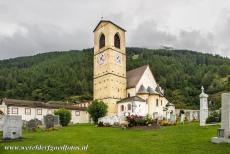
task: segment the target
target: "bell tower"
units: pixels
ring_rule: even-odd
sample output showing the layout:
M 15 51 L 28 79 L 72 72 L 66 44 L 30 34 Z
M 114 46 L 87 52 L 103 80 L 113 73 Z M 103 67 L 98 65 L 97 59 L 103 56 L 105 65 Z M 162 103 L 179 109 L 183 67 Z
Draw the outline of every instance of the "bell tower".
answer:
M 126 97 L 126 62 L 125 39 L 125 30 L 117 25 L 110 21 L 105 20 L 101 20 L 98 24 L 94 30 L 94 72 L 93 91 L 93 95 L 94 99 L 98 99 L 104 101 L 108 106 L 108 116 L 114 115 L 117 113 L 117 109 L 116 105 L 117 101 L 121 99 Z

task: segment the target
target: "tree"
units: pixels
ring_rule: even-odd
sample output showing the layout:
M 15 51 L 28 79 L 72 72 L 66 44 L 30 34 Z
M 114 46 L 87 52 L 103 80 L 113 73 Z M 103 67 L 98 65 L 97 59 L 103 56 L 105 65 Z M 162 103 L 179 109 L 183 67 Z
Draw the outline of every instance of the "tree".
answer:
M 56 115 L 59 115 L 60 123 L 62 126 L 67 126 L 71 119 L 71 114 L 69 110 L 62 108 L 60 109 L 59 109 L 53 113 Z
M 89 106 L 87 110 L 88 112 L 91 116 L 94 122 L 96 123 L 98 122 L 98 118 L 105 116 L 107 112 L 108 107 L 103 101 L 95 100 L 94 100 L 90 106 Z

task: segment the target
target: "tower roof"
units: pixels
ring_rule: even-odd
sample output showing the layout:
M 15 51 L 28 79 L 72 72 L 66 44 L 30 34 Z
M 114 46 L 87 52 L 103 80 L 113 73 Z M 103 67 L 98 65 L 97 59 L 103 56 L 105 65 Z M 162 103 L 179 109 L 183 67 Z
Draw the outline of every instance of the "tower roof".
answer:
M 125 32 L 126 32 L 126 30 L 116 24 L 111 21 L 107 20 L 100 20 L 100 21 L 97 25 L 93 31 L 94 33 L 98 27 L 102 22 L 106 22 L 112 24 Z

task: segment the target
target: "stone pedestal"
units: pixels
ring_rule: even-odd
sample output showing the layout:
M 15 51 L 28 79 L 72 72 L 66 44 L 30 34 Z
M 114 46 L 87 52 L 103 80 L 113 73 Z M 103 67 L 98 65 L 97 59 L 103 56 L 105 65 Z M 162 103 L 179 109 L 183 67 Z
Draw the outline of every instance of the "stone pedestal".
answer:
M 213 142 L 211 143 L 230 143 L 230 93 L 223 93 L 221 96 L 221 127 L 222 128 L 218 129 L 217 137 L 213 137 L 211 141 Z
M 202 88 L 202 92 L 199 97 L 200 97 L 200 126 L 205 126 L 206 124 L 206 120 L 208 117 L 208 95 L 204 93 L 204 89 L 202 86 L 201 90 Z

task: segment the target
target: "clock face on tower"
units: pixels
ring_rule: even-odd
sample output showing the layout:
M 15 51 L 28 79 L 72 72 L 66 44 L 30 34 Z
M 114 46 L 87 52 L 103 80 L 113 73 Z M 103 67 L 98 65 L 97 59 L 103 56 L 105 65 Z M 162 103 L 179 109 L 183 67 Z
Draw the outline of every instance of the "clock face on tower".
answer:
M 115 63 L 120 64 L 121 64 L 121 54 L 120 54 L 116 52 L 114 54 L 114 59 Z
M 99 55 L 98 53 L 97 59 L 97 63 L 100 65 L 104 64 L 106 59 L 105 53 L 100 53 Z

